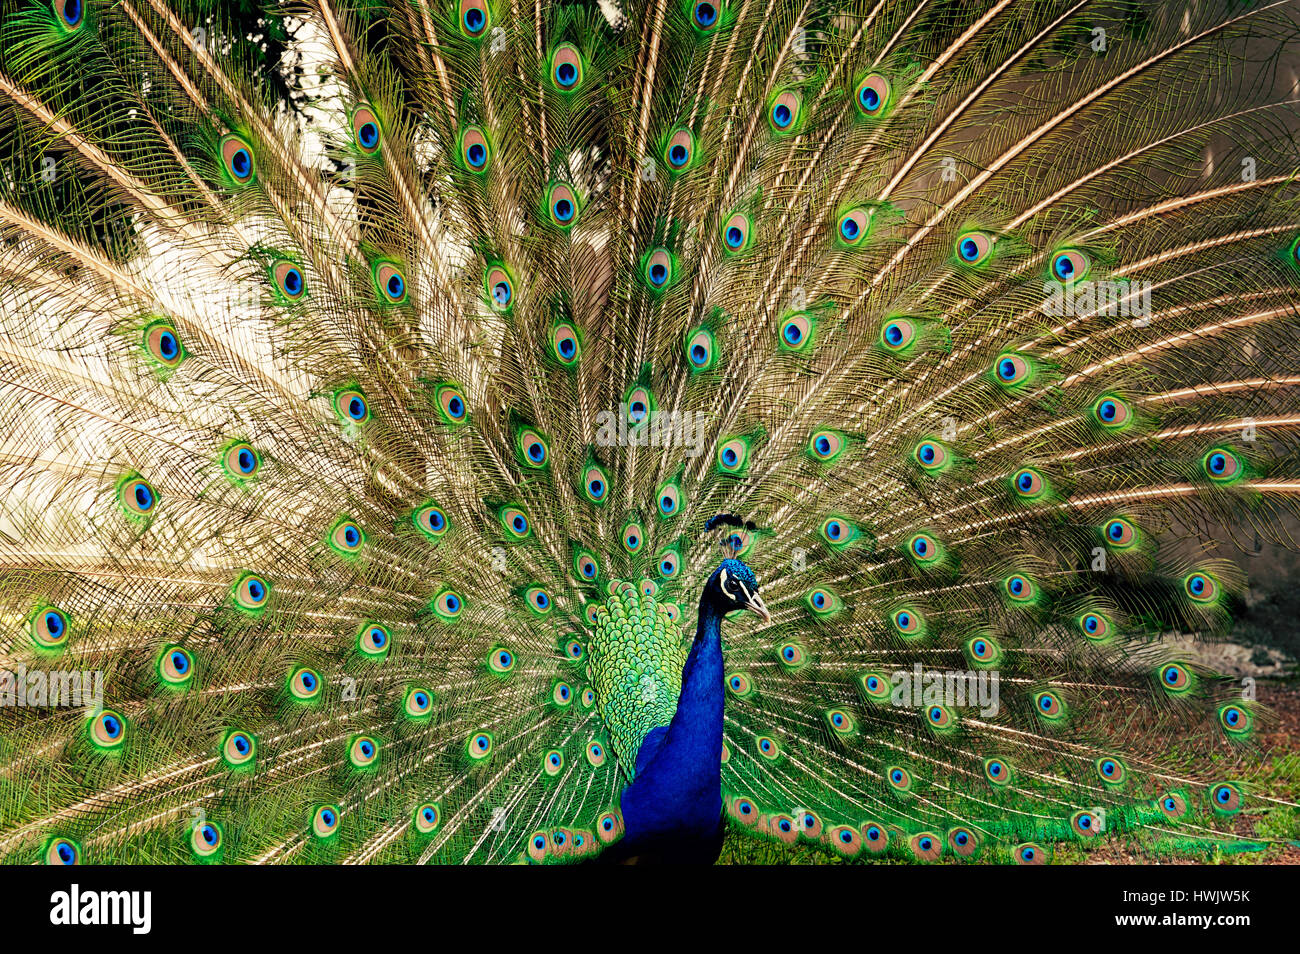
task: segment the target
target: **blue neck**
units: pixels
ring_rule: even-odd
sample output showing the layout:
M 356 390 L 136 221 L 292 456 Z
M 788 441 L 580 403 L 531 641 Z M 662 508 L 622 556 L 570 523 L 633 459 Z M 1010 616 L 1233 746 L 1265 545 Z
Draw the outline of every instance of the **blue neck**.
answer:
M 626 841 L 631 844 L 668 840 L 703 840 L 713 838 L 718 831 L 722 807 L 720 773 L 723 734 L 724 682 L 721 630 L 722 615 L 704 597 L 700 603 L 696 637 L 683 670 L 682 688 L 675 713 L 669 725 L 657 727 L 647 735 L 638 752 L 635 781 L 622 794 Z

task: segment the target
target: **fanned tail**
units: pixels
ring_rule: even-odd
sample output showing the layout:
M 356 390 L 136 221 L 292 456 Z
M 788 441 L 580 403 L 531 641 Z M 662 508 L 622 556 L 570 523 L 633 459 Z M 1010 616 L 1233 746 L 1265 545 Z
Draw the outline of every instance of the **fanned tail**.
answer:
M 724 549 L 755 567 L 772 622 L 728 622 L 724 795 L 736 825 L 780 842 L 814 840 L 840 853 L 1045 861 L 1054 842 L 1145 831 L 1180 851 L 1223 842 L 1248 799 L 1253 731 L 1270 717 L 1232 684 L 1177 654 L 1164 636 L 1219 637 L 1244 591 L 1232 534 L 1288 544 L 1296 497 L 1297 98 L 1252 58 L 1296 39 L 1294 2 L 1134 10 L 1074 2 L 654 2 L 624 5 L 614 22 L 585 4 L 299 2 L 264 16 L 296 60 L 281 71 L 204 4 L 6 0 L 0 32 L 0 119 L 11 163 L 0 186 L 0 602 L 10 633 L 0 658 L 29 704 L 0 707 L 0 858 L 10 861 L 458 862 L 579 860 L 619 838 L 620 758 L 669 707 L 656 680 L 652 719 L 587 664 L 616 580 L 654 580 L 656 638 L 679 627 Z M 56 676 L 99 673 L 102 695 L 49 706 Z

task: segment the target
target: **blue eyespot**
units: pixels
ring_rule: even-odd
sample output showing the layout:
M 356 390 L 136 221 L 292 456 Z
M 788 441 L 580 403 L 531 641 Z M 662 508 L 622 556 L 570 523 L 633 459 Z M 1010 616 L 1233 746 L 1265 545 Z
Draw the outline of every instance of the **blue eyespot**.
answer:
M 605 486 L 603 481 L 599 479 L 594 479 L 589 482 L 588 487 L 590 494 L 594 497 L 598 498 L 602 497 L 605 491 Z
M 672 164 L 679 167 L 686 163 L 689 153 L 685 146 L 678 144 L 674 144 L 669 151 L 669 159 Z
M 869 112 L 873 112 L 880 106 L 880 96 L 877 90 L 869 86 L 864 86 L 859 93 L 859 101 L 863 108 Z
M 788 105 L 779 102 L 774 108 L 772 114 L 773 121 L 779 128 L 786 128 L 793 119 L 793 115 Z
M 556 71 L 556 79 L 561 86 L 567 87 L 572 85 L 577 79 L 578 74 L 576 68 L 572 63 L 564 62 L 559 65 Z
M 959 245 L 959 253 L 965 261 L 972 262 L 978 259 L 980 254 L 980 246 L 974 239 L 968 238 L 961 241 Z
M 561 198 L 554 204 L 553 209 L 556 218 L 563 222 L 569 221 L 573 215 L 573 204 L 568 198 Z
M 164 331 L 159 335 L 158 342 L 158 348 L 163 358 L 170 360 L 174 358 L 178 352 L 178 345 L 176 337 L 170 332 Z
M 712 27 L 716 21 L 717 17 L 717 10 L 714 4 L 708 0 L 702 0 L 702 2 L 697 3 L 694 9 L 694 17 L 697 24 L 701 27 L 706 29 Z
M 353 396 L 349 401 L 347 405 L 347 410 L 348 416 L 354 420 L 361 420 L 365 418 L 367 410 L 365 401 L 360 396 Z

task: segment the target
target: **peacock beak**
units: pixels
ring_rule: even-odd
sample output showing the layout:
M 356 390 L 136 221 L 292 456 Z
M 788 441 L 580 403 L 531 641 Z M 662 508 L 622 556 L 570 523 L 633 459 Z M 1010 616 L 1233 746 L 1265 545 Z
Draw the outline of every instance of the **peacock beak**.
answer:
M 744 607 L 758 615 L 765 622 L 771 622 L 772 617 L 770 612 L 759 595 L 756 593 L 750 595 Z

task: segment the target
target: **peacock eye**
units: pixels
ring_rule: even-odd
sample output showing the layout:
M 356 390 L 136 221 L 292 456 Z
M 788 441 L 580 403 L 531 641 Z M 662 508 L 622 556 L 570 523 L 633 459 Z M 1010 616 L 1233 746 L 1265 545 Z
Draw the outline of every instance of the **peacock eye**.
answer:
M 791 91 L 787 91 L 779 94 L 773 103 L 769 115 L 769 122 L 774 132 L 778 134 L 790 132 L 797 122 L 800 114 L 801 100 L 798 93 Z
M 52 5 L 68 31 L 74 30 L 81 25 L 84 15 L 84 9 L 82 0 L 56 0 Z
M 672 172 L 681 172 L 688 168 L 695 153 L 695 139 L 693 133 L 687 128 L 676 128 L 671 135 L 663 151 L 663 156 Z
M 888 81 L 882 76 L 878 74 L 870 74 L 859 82 L 855 91 L 855 102 L 860 112 L 866 116 L 875 116 L 879 114 L 888 101 L 890 89 Z
M 252 182 L 255 177 L 256 167 L 251 148 L 244 140 L 233 134 L 223 138 L 220 144 L 220 151 L 226 170 L 236 185 L 243 186 Z
M 718 18 L 718 8 L 716 3 L 711 0 L 700 0 L 693 6 L 692 21 L 696 29 L 703 33 L 709 32 L 716 26 Z
M 490 23 L 490 13 L 487 3 L 482 0 L 461 0 L 459 6 L 461 31 L 468 37 L 477 38 L 483 35 Z
M 380 293 L 380 301 L 390 304 L 401 304 L 406 301 L 408 290 L 407 283 L 403 273 L 395 264 L 383 262 L 376 265 L 374 272 L 374 279 L 376 286 Z
M 736 254 L 744 250 L 749 246 L 752 228 L 752 224 L 748 216 L 743 213 L 737 212 L 730 216 L 724 224 L 722 234 L 725 246 L 725 251 L 729 254 Z
M 482 173 L 488 168 L 491 152 L 490 143 L 484 130 L 476 126 L 467 126 L 461 136 L 461 156 L 466 166 L 471 172 Z
M 357 145 L 363 153 L 369 155 L 375 153 L 379 147 L 381 137 L 379 123 L 373 111 L 367 105 L 361 105 L 355 111 L 352 118 L 352 130 L 354 139 Z
M 1051 268 L 1054 279 L 1064 283 L 1072 283 L 1084 279 L 1090 270 L 1090 263 L 1086 255 L 1076 250 L 1067 250 L 1057 254 L 1053 258 Z
M 558 46 L 552 56 L 552 80 L 557 88 L 567 92 L 577 88 L 582 78 L 582 64 L 581 57 L 576 47 L 569 43 L 564 43 Z
M 671 254 L 666 248 L 653 248 L 646 254 L 642 269 L 642 276 L 652 291 L 658 291 L 664 289 L 670 282 L 673 277 L 675 264 Z
M 510 275 L 502 265 L 494 264 L 487 269 L 484 280 L 484 287 L 491 308 L 498 313 L 508 312 L 512 308 L 514 300 L 513 282 Z
M 982 263 L 990 254 L 993 242 L 991 236 L 982 232 L 974 231 L 965 233 L 958 237 L 955 248 L 960 261 L 968 265 L 974 265 Z
M 369 420 L 370 412 L 365 396 L 359 391 L 354 389 L 346 389 L 334 394 L 334 406 L 336 414 L 346 424 L 360 424 Z
M 152 358 L 166 369 L 174 368 L 185 358 L 186 353 L 174 327 L 166 322 L 161 320 L 150 323 L 143 331 L 143 346 Z

